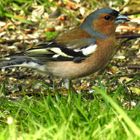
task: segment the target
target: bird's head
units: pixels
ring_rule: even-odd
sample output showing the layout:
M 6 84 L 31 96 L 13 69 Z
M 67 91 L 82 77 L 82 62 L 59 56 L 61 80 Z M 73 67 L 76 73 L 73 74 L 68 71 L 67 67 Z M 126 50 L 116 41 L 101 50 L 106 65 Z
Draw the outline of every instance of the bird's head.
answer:
M 87 17 L 81 25 L 80 28 L 81 28 L 86 31 L 92 36 L 96 36 L 100 38 L 106 38 L 104 37 L 109 36 L 115 33 L 116 28 L 118 24 L 125 22 L 129 20 L 127 16 L 123 15 L 121 15 L 118 11 L 108 8 L 101 8 L 103 9 L 99 9 L 95 11 L 88 16 Z

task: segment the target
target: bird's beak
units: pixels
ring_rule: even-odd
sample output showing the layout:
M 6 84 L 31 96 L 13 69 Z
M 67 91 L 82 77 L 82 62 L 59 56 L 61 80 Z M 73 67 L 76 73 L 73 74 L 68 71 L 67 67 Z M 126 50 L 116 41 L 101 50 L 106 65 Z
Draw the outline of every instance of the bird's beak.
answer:
M 126 22 L 128 22 L 130 20 L 127 16 L 123 15 L 119 14 L 121 15 L 118 15 L 115 21 L 116 24 L 120 24 Z

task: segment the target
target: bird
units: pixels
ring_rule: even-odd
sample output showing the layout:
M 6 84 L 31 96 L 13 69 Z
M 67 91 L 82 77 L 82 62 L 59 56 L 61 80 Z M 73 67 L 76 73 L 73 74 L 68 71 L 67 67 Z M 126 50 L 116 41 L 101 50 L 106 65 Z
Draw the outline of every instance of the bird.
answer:
M 117 50 L 115 32 L 117 25 L 129 21 L 129 18 L 125 15 L 120 14 L 119 11 L 109 8 L 102 8 L 96 10 L 89 14 L 79 26 L 65 32 L 59 34 L 56 38 L 51 41 L 38 44 L 37 47 L 29 49 L 24 52 L 18 53 L 11 56 L 8 56 L 0 60 L 0 68 L 21 67 L 28 67 L 49 75 L 59 77 L 63 79 L 73 80 L 74 79 L 84 77 L 94 73 L 103 69 L 107 65 L 109 61 Z

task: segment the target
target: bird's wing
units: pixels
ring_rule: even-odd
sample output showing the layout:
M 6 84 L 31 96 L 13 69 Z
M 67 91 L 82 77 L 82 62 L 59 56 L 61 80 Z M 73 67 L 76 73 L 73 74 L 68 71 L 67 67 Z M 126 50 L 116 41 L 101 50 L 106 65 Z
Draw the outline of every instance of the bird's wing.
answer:
M 57 39 L 51 42 L 43 43 L 39 44 L 39 46 L 38 48 L 34 48 L 27 51 L 26 54 L 31 57 L 36 57 L 34 58 L 42 59 L 42 61 L 50 60 L 55 61 L 73 61 L 78 63 L 79 62 L 83 60 L 90 55 L 95 52 L 97 47 L 96 42 L 96 40 L 88 35 L 82 32 L 81 32 L 76 35 L 71 33 L 64 33 L 63 36 L 58 37 Z M 70 39 L 70 34 L 72 34 L 71 38 Z
M 84 46 L 86 46 L 90 44 L 95 43 L 95 38 L 94 38 L 89 34 L 85 31 L 79 28 L 75 28 L 77 29 L 69 30 L 69 31 L 59 35 L 56 39 L 56 42 L 60 44 L 64 44 L 65 46 L 65 47 L 73 49 L 79 49 L 83 47 Z

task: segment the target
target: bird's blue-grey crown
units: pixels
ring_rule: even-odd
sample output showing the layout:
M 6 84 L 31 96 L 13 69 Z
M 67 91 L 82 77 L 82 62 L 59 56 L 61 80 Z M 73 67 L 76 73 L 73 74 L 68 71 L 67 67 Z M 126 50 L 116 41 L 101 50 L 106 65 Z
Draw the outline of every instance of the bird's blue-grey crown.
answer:
M 97 19 L 100 14 L 108 14 L 112 15 L 116 17 L 119 15 L 119 12 L 113 9 L 107 8 L 101 8 L 103 9 L 99 9 L 95 11 L 88 15 L 84 21 L 81 25 L 81 27 L 86 26 L 88 25 L 86 24 L 91 25 L 93 24 L 91 24 L 94 19 Z

